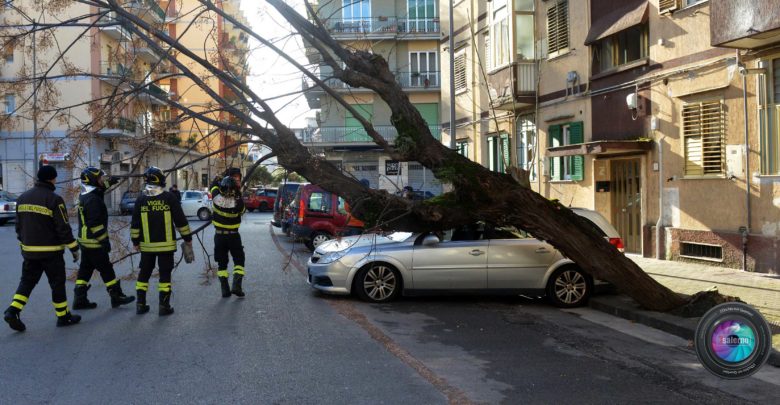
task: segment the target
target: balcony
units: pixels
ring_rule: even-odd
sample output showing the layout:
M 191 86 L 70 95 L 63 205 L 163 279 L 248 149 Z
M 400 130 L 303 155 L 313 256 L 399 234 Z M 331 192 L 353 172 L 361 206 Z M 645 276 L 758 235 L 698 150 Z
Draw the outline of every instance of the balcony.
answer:
M 111 38 L 118 41 L 130 40 L 132 36 L 129 30 L 125 28 L 126 24 L 130 24 L 125 18 L 116 16 L 115 12 L 109 12 L 100 19 L 99 23 L 107 26 L 101 27 L 101 32 L 102 32 Z
M 141 91 L 138 95 L 138 99 L 141 101 L 156 105 L 165 105 L 169 97 L 169 93 L 161 88 L 160 86 L 153 82 L 148 82 L 150 83 L 142 84 Z
M 145 62 L 151 64 L 155 64 L 166 57 L 163 54 L 159 53 L 152 48 L 146 43 L 140 40 L 139 45 L 135 47 L 135 52 L 136 56 Z
M 166 15 L 164 10 L 158 5 L 156 0 L 131 0 L 127 5 L 127 10 L 150 23 L 161 23 L 165 21 Z
M 103 128 L 98 131 L 99 135 L 109 138 L 126 137 L 132 137 L 136 135 L 137 127 L 138 127 L 136 122 L 130 119 L 122 117 L 119 117 L 112 120 Z
M 535 104 L 537 81 L 537 67 L 535 61 L 525 61 L 523 62 L 514 62 L 502 68 L 497 69 L 488 73 L 488 85 L 492 100 L 491 107 L 503 110 L 514 110 L 534 105 Z
M 780 43 L 780 3 L 775 1 L 755 0 L 710 0 L 710 29 L 712 46 L 726 47 L 744 49 L 757 49 Z
M 123 84 L 130 85 L 136 81 L 130 68 L 120 63 L 108 62 L 102 62 L 100 73 L 102 75 L 101 80 L 113 86 L 119 86 Z
M 434 71 L 432 72 L 395 72 L 396 81 L 405 89 L 414 90 L 440 90 L 440 72 Z
M 309 137 L 305 138 L 303 143 L 308 146 L 321 146 L 362 147 L 376 145 L 373 141 L 362 127 L 320 127 Z M 375 130 L 387 141 L 393 143 L 397 135 L 397 129 L 392 126 L 387 125 L 383 126 L 374 126 Z M 429 128 L 432 134 L 437 140 L 441 140 L 441 131 L 439 125 L 430 125 Z
M 394 72 L 396 80 L 402 88 L 410 92 L 419 91 L 439 91 L 440 87 L 440 72 L 410 72 Z M 314 81 L 304 77 L 303 82 L 302 89 L 306 94 L 311 108 L 319 108 L 319 106 L 314 106 L 312 102 L 318 105 L 319 101 L 319 97 L 326 93 Z M 364 93 L 373 92 L 369 88 L 353 87 L 335 78 L 322 79 L 328 87 L 338 92 L 348 91 L 350 93 Z
M 334 38 L 344 40 L 368 38 L 369 39 L 394 39 L 398 37 L 405 39 L 413 39 L 421 37 L 428 38 L 438 38 L 440 34 L 440 24 L 438 18 L 422 19 L 416 19 L 398 18 L 394 16 L 380 16 L 372 18 L 352 19 L 331 18 L 324 21 L 326 27 Z

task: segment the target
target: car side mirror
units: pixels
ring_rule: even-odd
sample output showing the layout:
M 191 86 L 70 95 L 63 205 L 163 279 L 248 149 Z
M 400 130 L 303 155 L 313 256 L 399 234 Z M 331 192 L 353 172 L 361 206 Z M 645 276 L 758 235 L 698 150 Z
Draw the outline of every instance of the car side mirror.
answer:
M 438 237 L 435 235 L 428 235 L 426 236 L 425 236 L 422 242 L 423 247 L 424 246 L 434 246 L 441 242 L 440 241 Z

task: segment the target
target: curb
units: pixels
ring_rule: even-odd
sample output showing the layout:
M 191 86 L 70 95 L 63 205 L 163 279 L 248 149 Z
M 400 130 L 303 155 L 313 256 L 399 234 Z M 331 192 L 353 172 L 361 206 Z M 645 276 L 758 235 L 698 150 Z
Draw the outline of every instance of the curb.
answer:
M 592 309 L 635 322 L 663 331 L 690 341 L 692 341 L 694 337 L 699 318 L 685 318 L 664 313 L 642 310 L 638 306 L 633 300 L 625 296 L 619 295 L 605 295 L 591 298 L 588 304 Z M 767 363 L 776 367 L 780 367 L 780 352 L 773 348 Z

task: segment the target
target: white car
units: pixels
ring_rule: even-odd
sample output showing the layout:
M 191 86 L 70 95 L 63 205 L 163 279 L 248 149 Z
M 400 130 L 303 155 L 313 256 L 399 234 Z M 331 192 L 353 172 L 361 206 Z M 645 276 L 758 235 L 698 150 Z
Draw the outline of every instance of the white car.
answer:
M 18 196 L 12 193 L 2 190 L 0 190 L 0 226 L 4 225 L 10 220 L 14 220 L 16 216 L 16 200 Z
M 195 190 L 185 190 L 180 192 L 182 196 L 181 204 L 185 215 L 189 217 L 192 216 L 197 216 L 199 220 L 205 221 L 211 219 L 212 209 L 211 201 L 207 192 Z
M 592 294 L 594 281 L 572 261 L 548 244 L 512 227 L 496 227 L 485 224 L 475 224 L 440 233 L 434 232 L 417 233 L 397 232 L 386 236 L 370 234 L 328 241 L 318 246 L 308 263 L 308 281 L 313 288 L 327 293 L 338 294 L 356 293 L 361 299 L 371 302 L 388 302 L 401 294 L 408 295 L 454 292 L 546 296 L 555 306 L 568 307 L 584 305 Z M 623 243 L 617 231 L 596 211 L 574 208 L 574 212 L 590 221 L 617 250 L 622 251 Z

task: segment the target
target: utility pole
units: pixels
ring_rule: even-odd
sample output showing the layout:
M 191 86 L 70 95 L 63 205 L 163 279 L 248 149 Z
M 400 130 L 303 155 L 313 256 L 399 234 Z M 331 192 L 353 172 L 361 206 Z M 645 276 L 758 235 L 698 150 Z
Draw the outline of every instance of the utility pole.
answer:
M 456 148 L 456 128 L 455 117 L 456 113 L 455 102 L 455 94 L 454 59 L 455 61 L 454 52 L 454 0 L 449 0 L 449 60 L 450 74 L 449 78 L 450 94 L 450 120 L 449 131 L 450 133 L 449 146 L 452 150 Z

